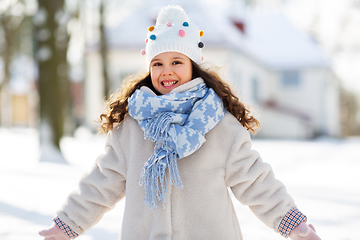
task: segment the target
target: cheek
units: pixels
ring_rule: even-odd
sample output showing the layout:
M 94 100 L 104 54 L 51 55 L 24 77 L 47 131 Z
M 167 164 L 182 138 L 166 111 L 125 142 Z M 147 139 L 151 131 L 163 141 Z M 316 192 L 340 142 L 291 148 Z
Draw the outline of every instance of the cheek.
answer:
M 188 81 L 192 80 L 192 69 L 187 68 L 184 72 L 184 75 L 183 75 L 187 82 Z
M 155 90 L 159 91 L 159 84 L 157 79 L 158 79 L 155 73 L 155 76 L 151 70 L 150 72 L 151 81 L 153 88 L 154 86 Z
M 151 77 L 151 82 L 154 87 L 157 85 L 157 82 L 154 78 L 152 74 Z
M 157 76 L 156 71 L 154 71 L 150 70 L 150 75 L 152 83 L 154 83 L 157 78 Z

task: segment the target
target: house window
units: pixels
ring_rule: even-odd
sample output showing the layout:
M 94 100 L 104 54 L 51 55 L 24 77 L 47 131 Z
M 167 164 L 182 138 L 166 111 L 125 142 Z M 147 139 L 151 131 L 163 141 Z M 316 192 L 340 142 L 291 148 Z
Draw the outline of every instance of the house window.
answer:
M 300 85 L 300 73 L 297 71 L 286 71 L 282 73 L 281 78 L 282 85 L 285 87 L 296 87 Z

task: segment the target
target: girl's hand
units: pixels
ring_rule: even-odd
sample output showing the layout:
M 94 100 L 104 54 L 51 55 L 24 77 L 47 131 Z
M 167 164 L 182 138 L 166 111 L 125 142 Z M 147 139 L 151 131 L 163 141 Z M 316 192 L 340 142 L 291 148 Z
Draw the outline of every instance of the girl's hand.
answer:
M 70 239 L 54 222 L 51 227 L 49 229 L 40 231 L 39 234 L 41 236 L 46 238 L 43 240 L 68 240 Z
M 302 222 L 290 232 L 290 235 L 289 235 L 292 240 L 321 240 L 320 238 L 316 233 L 314 226 L 312 224 L 308 225 L 307 223 L 303 222 Z

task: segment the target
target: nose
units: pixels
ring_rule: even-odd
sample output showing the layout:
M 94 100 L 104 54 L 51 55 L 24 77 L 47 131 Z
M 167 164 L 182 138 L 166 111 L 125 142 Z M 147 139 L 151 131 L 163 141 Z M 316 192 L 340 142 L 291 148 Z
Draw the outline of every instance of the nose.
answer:
M 171 68 L 172 67 L 165 67 L 162 73 L 163 76 L 170 76 L 174 74 Z

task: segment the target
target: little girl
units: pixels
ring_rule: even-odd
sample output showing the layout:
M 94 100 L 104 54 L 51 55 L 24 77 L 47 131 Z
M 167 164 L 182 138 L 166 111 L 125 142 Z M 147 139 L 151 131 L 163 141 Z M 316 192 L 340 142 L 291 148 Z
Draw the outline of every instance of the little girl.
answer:
M 71 193 L 53 221 L 53 225 L 49 229 L 39 232 L 46 239 L 70 239 L 82 234 L 98 222 L 104 214 L 126 195 L 126 201 L 121 236 L 121 240 L 132 239 L 138 240 L 149 239 L 242 239 L 240 228 L 228 189 L 230 188 L 238 200 L 249 207 L 260 220 L 283 236 L 293 239 L 319 239 L 313 227 L 306 224 L 306 217 L 297 209 L 293 200 L 288 194 L 283 184 L 276 180 L 270 165 L 264 163 L 257 152 L 251 149 L 251 142 L 248 131 L 255 131 L 259 124 L 256 120 L 214 71 L 204 69 L 199 65 L 202 61 L 201 49 L 204 45 L 200 40 L 203 32 L 190 22 L 184 10 L 178 6 L 167 6 L 160 11 L 155 27 L 150 27 L 143 54 L 149 67 L 149 73 L 144 77 L 127 82 L 119 95 L 110 100 L 108 113 L 100 115 L 103 131 L 108 132 L 105 154 L 98 157 L 92 170 L 81 179 L 78 190 Z

